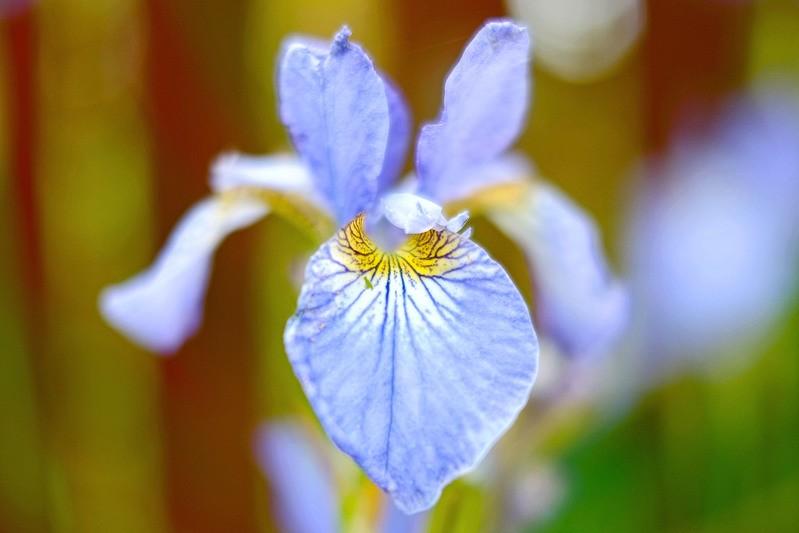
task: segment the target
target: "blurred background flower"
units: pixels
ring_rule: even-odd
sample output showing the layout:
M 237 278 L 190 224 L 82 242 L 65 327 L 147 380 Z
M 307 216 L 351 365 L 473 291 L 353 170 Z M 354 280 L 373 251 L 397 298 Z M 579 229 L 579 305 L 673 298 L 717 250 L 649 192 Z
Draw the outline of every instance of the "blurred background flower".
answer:
M 799 4 L 794 0 L 727 2 L 706 0 L 501 3 L 497 0 L 464 3 L 380 0 L 207 2 L 139 0 L 83 1 L 0 3 L 0 373 L 0 531 L 281 531 L 281 480 L 261 470 L 251 445 L 261 423 L 291 415 L 313 443 L 321 434 L 284 354 L 281 329 L 296 306 L 297 290 L 289 281 L 315 245 L 307 235 L 276 218 L 227 239 L 217 254 L 202 330 L 169 359 L 153 358 L 104 325 L 95 305 L 99 289 L 147 266 L 187 207 L 206 192 L 210 163 L 224 150 L 267 153 L 289 148 L 276 111 L 274 68 L 280 41 L 293 32 L 329 37 L 345 22 L 385 72 L 401 83 L 418 123 L 434 120 L 441 100 L 441 83 L 469 37 L 487 18 L 514 15 L 531 26 L 535 101 L 517 148 L 592 217 L 610 254 L 608 269 L 629 285 L 634 327 L 599 358 L 565 358 L 558 347 L 542 345 L 539 383 L 520 419 L 478 470 L 449 486 L 421 525 L 398 525 L 430 531 L 682 530 L 795 530 L 799 522 L 799 309 L 796 296 L 796 103 L 799 78 Z M 319 444 L 336 495 L 331 505 L 344 531 L 373 531 L 386 520 L 384 496 L 341 453 Z M 540 307 L 523 252 L 486 218 L 474 217 L 474 237 L 504 264 L 534 311 Z M 295 457 L 276 461 L 290 472 L 308 472 Z
M 790 85 L 781 88 L 755 87 L 750 94 L 732 96 L 716 115 L 699 122 L 691 121 L 676 133 L 667 155 L 646 165 L 644 180 L 628 228 L 631 233 L 630 270 L 637 287 L 642 346 L 637 348 L 648 357 L 638 359 L 650 377 L 690 364 L 717 373 L 733 363 L 750 362 L 774 331 L 776 324 L 794 298 L 799 266 L 799 87 Z
M 512 14 L 529 25 L 536 36 L 536 58 L 542 67 L 563 79 L 576 82 L 593 80 L 608 75 L 613 69 L 633 47 L 643 31 L 645 19 L 645 4 L 639 0 L 600 0 L 591 2 L 582 0 L 507 0 L 508 7 Z

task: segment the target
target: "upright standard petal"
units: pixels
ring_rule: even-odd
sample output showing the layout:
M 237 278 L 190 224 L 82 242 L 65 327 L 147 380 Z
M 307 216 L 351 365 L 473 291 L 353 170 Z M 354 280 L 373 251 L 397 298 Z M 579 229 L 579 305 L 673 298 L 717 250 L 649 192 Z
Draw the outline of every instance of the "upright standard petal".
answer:
M 538 345 L 526 304 L 502 267 L 466 237 L 447 231 L 430 231 L 414 236 L 394 253 L 386 253 L 375 246 L 364 232 L 364 215 L 360 215 L 317 251 L 309 263 L 296 314 L 289 320 L 284 337 L 287 352 L 299 380 L 328 434 L 345 453 L 349 454 L 380 487 L 391 494 L 399 508 L 410 514 L 433 506 L 445 484 L 476 465 L 499 436 L 507 429 L 527 400 L 536 373 Z
M 390 122 L 387 148 L 382 171 L 378 179 L 378 192 L 384 192 L 394 183 L 401 173 L 405 162 L 410 140 L 411 130 L 411 117 L 406 102 L 398 89 L 386 76 L 382 74 L 389 110 Z
M 522 129 L 528 104 L 529 82 L 529 37 L 526 29 L 509 22 L 491 22 L 484 26 L 467 46 L 460 60 L 447 79 L 444 92 L 444 102 L 439 122 L 422 127 L 417 149 L 417 168 L 421 192 L 439 202 L 454 200 L 454 193 L 464 190 L 469 185 L 462 182 L 478 178 L 484 173 L 476 172 L 508 149 Z
M 390 117 L 386 86 L 377 73 L 371 60 L 360 47 L 349 42 L 350 31 L 345 27 L 336 36 L 328 52 L 306 42 L 294 41 L 287 46 L 279 71 L 280 113 L 282 121 L 287 127 L 295 147 L 310 168 L 317 187 L 328 200 L 340 225 L 374 205 L 378 192 L 378 180 L 383 169 L 389 139 Z
M 100 296 L 100 309 L 108 322 L 135 342 L 152 351 L 167 354 L 175 351 L 199 328 L 203 313 L 203 302 L 214 252 L 219 244 L 229 233 L 252 224 L 267 214 L 269 210 L 265 204 L 240 194 L 230 194 L 207 198 L 195 205 L 184 217 L 175 229 L 153 265 L 148 269 L 123 283 L 107 287 Z
M 591 218 L 552 185 L 536 182 L 528 191 L 525 199 L 512 209 L 493 210 L 488 213 L 489 218 L 521 247 L 531 264 L 537 291 L 536 305 L 543 330 L 556 341 L 561 349 L 569 355 L 583 357 L 603 353 L 614 342 L 628 322 L 629 305 L 627 289 L 610 274 L 602 251 L 597 229 Z
M 271 486 L 275 513 L 280 530 L 286 533 L 334 533 L 339 531 L 338 500 L 331 472 L 318 451 L 314 447 L 307 434 L 299 425 L 286 422 L 265 424 L 258 432 L 256 445 L 256 458 Z

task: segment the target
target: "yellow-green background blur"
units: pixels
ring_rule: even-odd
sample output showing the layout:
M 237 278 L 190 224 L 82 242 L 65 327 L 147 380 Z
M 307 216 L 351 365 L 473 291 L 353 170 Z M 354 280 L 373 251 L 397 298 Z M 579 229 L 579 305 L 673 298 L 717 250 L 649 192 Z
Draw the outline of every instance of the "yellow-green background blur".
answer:
M 174 358 L 160 358 L 137 348 L 104 323 L 95 306 L 101 287 L 124 279 L 147 266 L 184 210 L 207 193 L 208 164 L 225 149 L 262 154 L 289 146 L 275 109 L 274 68 L 280 42 L 289 32 L 329 37 L 345 22 L 379 65 L 404 90 L 417 124 L 436 117 L 444 78 L 465 43 L 486 18 L 508 15 L 500 0 L 298 0 L 41 0 L 0 18 L 0 531 L 116 532 L 199 531 L 273 531 L 269 489 L 252 456 L 252 431 L 266 418 L 309 410 L 282 350 L 282 329 L 297 300 L 296 272 L 314 244 L 274 216 L 225 242 L 217 255 L 202 329 Z M 721 379 L 680 378 L 636 399 L 623 418 L 595 426 L 580 417 L 552 450 L 567 478 L 566 495 L 535 531 L 799 531 L 799 313 L 794 306 L 751 367 Z M 664 148 L 680 103 L 694 97 L 710 107 L 769 67 L 799 77 L 799 1 L 649 0 L 644 34 L 615 70 L 597 82 L 570 84 L 534 65 L 534 100 L 528 127 L 519 144 L 544 173 L 596 217 L 614 266 L 623 273 L 621 231 L 630 195 L 631 169 L 643 155 Z M 483 531 L 492 528 L 483 498 L 457 484 L 447 491 L 431 523 L 441 531 Z M 504 252 L 504 262 L 528 295 L 522 258 L 494 229 L 477 220 L 479 239 Z

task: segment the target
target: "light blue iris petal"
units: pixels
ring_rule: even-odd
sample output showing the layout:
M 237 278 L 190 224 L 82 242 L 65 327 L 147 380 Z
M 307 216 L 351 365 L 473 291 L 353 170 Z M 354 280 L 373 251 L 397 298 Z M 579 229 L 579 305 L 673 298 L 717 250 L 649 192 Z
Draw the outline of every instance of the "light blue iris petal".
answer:
M 444 92 L 444 102 L 439 122 L 422 127 L 417 149 L 417 169 L 422 193 L 440 202 L 449 201 L 463 186 L 460 182 L 475 169 L 488 164 L 510 147 L 522 129 L 528 104 L 529 80 L 529 38 L 526 29 L 508 22 L 492 22 L 482 28 L 466 48 L 460 60 L 447 79 Z
M 378 179 L 378 192 L 384 192 L 393 184 L 403 169 L 409 145 L 411 130 L 411 116 L 405 100 L 394 84 L 385 75 L 384 74 L 382 77 L 385 87 L 390 117 L 388 144 L 382 171 Z
M 306 165 L 295 155 L 286 153 L 267 156 L 255 156 L 243 154 L 236 152 L 227 152 L 218 156 L 211 167 L 211 188 L 217 193 L 241 187 L 250 187 L 303 193 L 313 187 L 312 177 Z
M 214 252 L 218 245 L 229 233 L 252 224 L 267 214 L 270 209 L 262 203 L 247 197 L 235 195 L 208 198 L 195 205 L 184 217 L 175 229 L 158 257 L 151 267 L 127 281 L 105 288 L 100 297 L 100 309 L 105 319 L 117 329 L 135 342 L 152 351 L 166 354 L 174 352 L 196 331 L 202 320 L 204 298 Z
M 390 116 L 386 88 L 368 56 L 358 46 L 348 42 L 350 31 L 345 27 L 336 36 L 328 53 L 305 42 L 294 41 L 286 46 L 279 73 L 280 111 L 282 120 L 288 129 L 295 147 L 312 171 L 317 187 L 328 200 L 340 225 L 374 205 L 378 191 L 378 178 L 382 172 L 388 143 Z
M 466 199 L 480 194 L 481 190 L 495 185 L 526 181 L 535 174 L 534 165 L 527 157 L 519 153 L 510 152 L 499 156 L 484 164 L 475 166 L 470 169 L 464 169 L 463 177 L 458 183 L 453 185 L 447 192 L 448 197 L 452 200 Z
M 772 82 L 756 87 L 749 93 L 738 95 L 728 103 L 718 123 L 712 127 L 709 138 L 702 138 L 696 134 L 677 137 L 674 142 L 676 146 L 670 155 L 670 164 L 675 165 L 684 165 L 692 174 L 702 156 L 705 160 L 704 165 L 709 165 L 714 157 L 721 160 L 733 161 L 738 186 L 746 186 L 753 200 L 767 202 L 773 219 L 788 217 L 783 223 L 796 225 L 797 220 L 799 197 L 799 103 L 796 86 L 776 84 Z
M 211 167 L 211 188 L 218 193 L 240 188 L 263 189 L 297 195 L 324 213 L 332 216 L 332 208 L 316 188 L 313 178 L 306 164 L 296 154 L 278 154 L 266 156 L 255 156 L 232 152 L 220 154 Z
M 521 247 L 530 262 L 536 284 L 536 299 L 541 327 L 566 353 L 573 356 L 586 357 L 600 354 L 608 350 L 629 321 L 629 298 L 626 288 L 611 275 L 605 260 L 596 226 L 589 216 L 552 185 L 537 181 L 526 199 L 518 208 L 491 212 L 488 217 Z
M 315 450 L 307 434 L 299 425 L 286 422 L 265 424 L 258 433 L 256 447 L 256 454 L 259 464 L 270 483 L 274 504 L 274 509 L 280 530 L 286 533 L 334 533 L 338 531 L 338 499 L 330 470 L 321 456 L 319 450 Z
M 445 484 L 476 465 L 525 404 L 536 373 L 538 345 L 525 302 L 501 266 L 468 238 L 449 232 L 430 232 L 417 236 L 395 254 L 386 254 L 375 248 L 363 232 L 363 220 L 361 216 L 322 246 L 309 262 L 296 314 L 288 322 L 284 337 L 287 352 L 307 396 L 332 440 L 356 461 L 378 486 L 391 494 L 398 507 L 409 514 L 433 506 Z M 429 257 L 415 264 L 413 254 Z

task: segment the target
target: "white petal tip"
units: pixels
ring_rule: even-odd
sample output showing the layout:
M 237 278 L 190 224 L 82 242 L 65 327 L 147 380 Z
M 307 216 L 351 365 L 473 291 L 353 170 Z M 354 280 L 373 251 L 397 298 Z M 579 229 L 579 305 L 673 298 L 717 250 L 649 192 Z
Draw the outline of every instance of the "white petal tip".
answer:
M 98 299 L 98 306 L 103 317 L 111 326 L 141 347 L 158 355 L 166 356 L 173 355 L 196 330 L 199 319 L 191 320 L 186 323 L 187 327 L 181 329 L 174 327 L 163 321 L 161 316 L 156 313 L 149 313 L 147 303 L 148 295 L 143 284 L 139 282 L 137 277 L 128 282 L 107 287 L 101 293 Z
M 445 227 L 448 231 L 455 233 L 459 232 L 467 222 L 469 217 L 469 211 L 463 211 L 457 215 L 446 222 Z
M 441 206 L 422 197 L 409 193 L 398 193 L 386 196 L 381 200 L 386 218 L 395 226 L 401 229 L 407 234 L 416 234 L 423 233 L 432 229 L 440 231 L 445 229 L 452 232 L 458 232 L 465 224 L 469 216 L 467 211 L 462 212 L 448 221 L 443 215 Z

